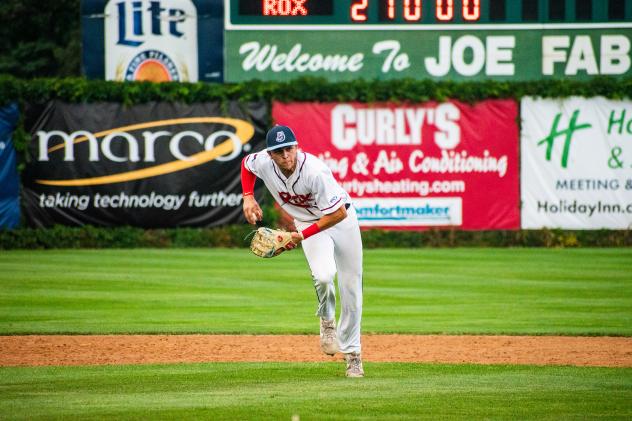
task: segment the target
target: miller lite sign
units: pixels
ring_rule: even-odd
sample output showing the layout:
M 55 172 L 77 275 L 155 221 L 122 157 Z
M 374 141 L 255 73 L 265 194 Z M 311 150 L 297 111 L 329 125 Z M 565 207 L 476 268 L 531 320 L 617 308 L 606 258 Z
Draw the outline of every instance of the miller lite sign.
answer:
M 105 7 L 105 79 L 120 81 L 143 81 L 164 82 L 169 81 L 198 82 L 197 9 L 192 0 L 110 0 Z

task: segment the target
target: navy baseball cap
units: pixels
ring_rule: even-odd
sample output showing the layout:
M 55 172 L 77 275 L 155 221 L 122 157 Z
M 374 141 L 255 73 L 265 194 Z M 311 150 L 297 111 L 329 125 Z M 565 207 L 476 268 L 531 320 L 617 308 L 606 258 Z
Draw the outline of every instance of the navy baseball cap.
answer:
M 267 151 L 270 151 L 294 145 L 299 145 L 293 132 L 289 127 L 281 125 L 276 125 L 269 130 L 266 136 L 267 147 Z

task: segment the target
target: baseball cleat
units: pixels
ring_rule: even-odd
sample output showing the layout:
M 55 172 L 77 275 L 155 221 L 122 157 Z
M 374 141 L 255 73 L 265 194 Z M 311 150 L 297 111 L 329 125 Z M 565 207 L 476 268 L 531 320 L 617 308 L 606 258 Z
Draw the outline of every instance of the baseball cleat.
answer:
M 352 377 L 356 378 L 360 377 L 364 377 L 363 365 L 362 364 L 361 353 L 350 353 L 345 355 L 345 359 L 347 364 L 346 369 L 346 377 Z
M 336 354 L 339 350 L 338 339 L 337 341 L 335 320 L 326 320 L 321 318 L 320 327 L 320 342 L 321 350 L 326 354 L 332 356 Z

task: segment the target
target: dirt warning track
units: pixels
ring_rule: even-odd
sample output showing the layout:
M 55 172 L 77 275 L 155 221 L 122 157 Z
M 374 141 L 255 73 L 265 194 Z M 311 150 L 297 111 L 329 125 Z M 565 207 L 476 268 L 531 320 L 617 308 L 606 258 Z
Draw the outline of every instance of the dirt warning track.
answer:
M 341 359 L 341 354 L 330 358 L 319 351 L 318 336 L 312 335 L 28 335 L 24 336 L 0 336 L 0 366 L 91 365 L 214 362 L 323 362 Z M 363 335 L 363 359 L 367 362 L 403 362 L 448 363 L 560 365 L 620 367 L 632 367 L 632 338 L 622 337 L 507 336 L 387 335 Z

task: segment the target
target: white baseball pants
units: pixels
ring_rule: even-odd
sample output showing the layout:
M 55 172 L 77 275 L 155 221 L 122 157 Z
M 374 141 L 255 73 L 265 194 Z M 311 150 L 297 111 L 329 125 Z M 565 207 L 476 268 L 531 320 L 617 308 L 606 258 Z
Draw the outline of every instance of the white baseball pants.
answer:
M 334 278 L 338 274 L 338 285 L 341 304 L 341 311 L 339 320 L 337 324 L 337 335 L 341 353 L 361 352 L 361 327 L 363 290 L 362 279 L 362 245 L 360 231 L 355 210 L 352 205 L 347 211 L 347 217 L 339 223 L 305 240 L 301 244 L 310 268 L 318 300 L 318 307 L 316 315 L 327 320 L 335 319 L 336 301 Z M 295 220 L 296 229 L 303 230 L 314 222 L 303 222 Z

